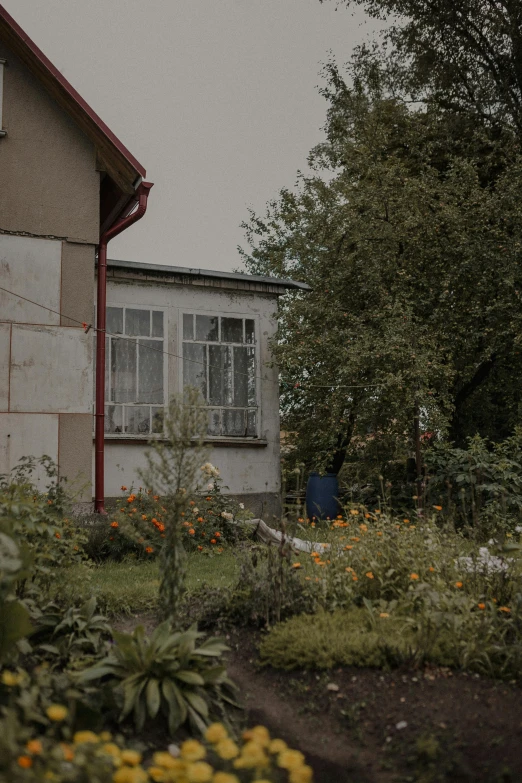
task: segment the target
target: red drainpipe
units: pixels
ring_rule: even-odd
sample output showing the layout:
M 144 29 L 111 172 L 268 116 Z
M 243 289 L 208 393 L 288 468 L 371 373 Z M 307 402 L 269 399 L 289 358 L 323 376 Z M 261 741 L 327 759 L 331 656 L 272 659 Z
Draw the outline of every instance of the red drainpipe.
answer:
M 142 182 L 136 192 L 137 209 L 131 214 L 117 219 L 115 223 L 101 235 L 98 250 L 97 310 L 96 373 L 95 430 L 95 511 L 105 515 L 104 500 L 104 437 L 105 395 L 105 343 L 106 319 L 107 246 L 109 241 L 143 217 L 146 211 L 149 192 L 154 183 Z M 129 209 L 127 205 L 125 212 Z

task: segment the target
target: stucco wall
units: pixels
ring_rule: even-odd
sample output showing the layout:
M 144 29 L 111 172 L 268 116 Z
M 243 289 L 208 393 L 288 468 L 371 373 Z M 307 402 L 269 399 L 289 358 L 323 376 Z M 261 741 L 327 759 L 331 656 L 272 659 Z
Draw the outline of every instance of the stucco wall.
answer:
M 137 305 L 164 308 L 167 325 L 167 360 L 168 395 L 179 393 L 182 387 L 182 372 L 180 356 L 182 352 L 182 315 L 184 311 L 230 315 L 242 315 L 256 320 L 258 341 L 257 371 L 260 407 L 259 439 L 250 445 L 243 442 L 237 445 L 222 442 L 208 445 L 209 459 L 218 467 L 230 493 L 242 496 L 244 501 L 259 510 L 263 502 L 270 513 L 277 513 L 280 484 L 279 445 L 279 394 L 277 368 L 267 366 L 271 359 L 268 341 L 275 333 L 276 323 L 273 315 L 277 308 L 276 296 L 183 285 L 143 283 L 139 281 L 125 282 L 108 280 L 107 305 Z M 137 438 L 124 442 L 115 436 L 106 438 L 106 496 L 119 496 L 121 486 L 139 485 L 137 470 L 144 465 L 146 442 Z
M 38 236 L 64 237 L 96 244 L 99 236 L 99 173 L 96 169 L 95 151 L 92 144 L 41 87 L 38 82 L 10 51 L 0 41 L 0 57 L 8 61 L 4 70 L 3 125 L 8 135 L 0 139 L 0 230 L 26 233 Z
M 61 475 L 76 483 L 83 477 L 83 491 L 77 499 L 91 502 L 90 463 L 92 432 L 92 332 L 86 336 L 80 322 L 92 320 L 95 247 L 99 238 L 99 178 L 94 147 L 11 52 L 0 42 L 0 56 L 8 61 L 4 71 L 3 126 L 8 134 L 0 139 L 0 275 L 3 287 L 37 303 L 33 304 L 10 294 L 0 293 L 0 471 L 7 471 L 23 456 L 47 454 L 59 463 Z M 77 319 L 78 323 L 59 314 Z

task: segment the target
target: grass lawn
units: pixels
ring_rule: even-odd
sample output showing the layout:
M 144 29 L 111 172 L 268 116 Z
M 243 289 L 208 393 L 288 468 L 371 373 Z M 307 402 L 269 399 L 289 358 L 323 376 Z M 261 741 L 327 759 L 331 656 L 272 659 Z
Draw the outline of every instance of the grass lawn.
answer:
M 80 572 L 71 574 L 71 590 L 97 596 L 99 609 L 111 615 L 132 614 L 154 610 L 157 602 L 159 583 L 158 561 L 142 562 L 125 561 L 120 563 L 108 561 L 87 570 L 83 567 Z M 211 587 L 232 585 L 237 575 L 237 563 L 233 550 L 226 550 L 220 555 L 209 556 L 199 553 L 189 554 L 188 561 L 187 590 L 194 590 L 206 584 Z

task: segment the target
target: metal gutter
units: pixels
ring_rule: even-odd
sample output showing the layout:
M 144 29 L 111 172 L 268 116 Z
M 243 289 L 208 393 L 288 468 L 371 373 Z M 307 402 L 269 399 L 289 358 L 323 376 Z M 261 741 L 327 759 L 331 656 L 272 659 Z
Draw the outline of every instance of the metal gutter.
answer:
M 297 289 L 305 291 L 313 290 L 308 284 L 290 279 L 286 279 L 215 270 L 209 270 L 197 268 L 193 268 L 125 261 L 113 259 L 109 259 L 106 264 L 110 268 L 120 268 L 132 271 L 142 271 L 146 273 L 159 273 L 165 275 L 179 275 L 197 278 L 206 278 L 226 280 L 232 280 L 265 284 L 290 289 Z

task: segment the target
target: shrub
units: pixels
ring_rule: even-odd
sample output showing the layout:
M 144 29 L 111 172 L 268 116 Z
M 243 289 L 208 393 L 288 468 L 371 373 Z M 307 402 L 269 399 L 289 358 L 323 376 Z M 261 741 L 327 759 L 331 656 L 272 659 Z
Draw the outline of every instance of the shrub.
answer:
M 224 667 L 215 663 L 228 648 L 218 639 L 209 639 L 196 646 L 203 635 L 195 630 L 173 633 L 168 622 L 164 622 L 156 628 L 150 638 L 146 637 L 142 626 L 138 626 L 131 635 L 113 632 L 115 643 L 108 656 L 79 675 L 78 683 L 106 680 L 116 689 L 122 704 L 119 720 L 123 721 L 132 713 L 136 728 L 141 731 L 147 717 L 153 720 L 160 715 L 166 717 L 171 735 L 187 720 L 197 731 L 204 731 L 210 717 L 223 709 L 224 702 L 233 703 L 232 697 L 233 683 L 227 678 Z

